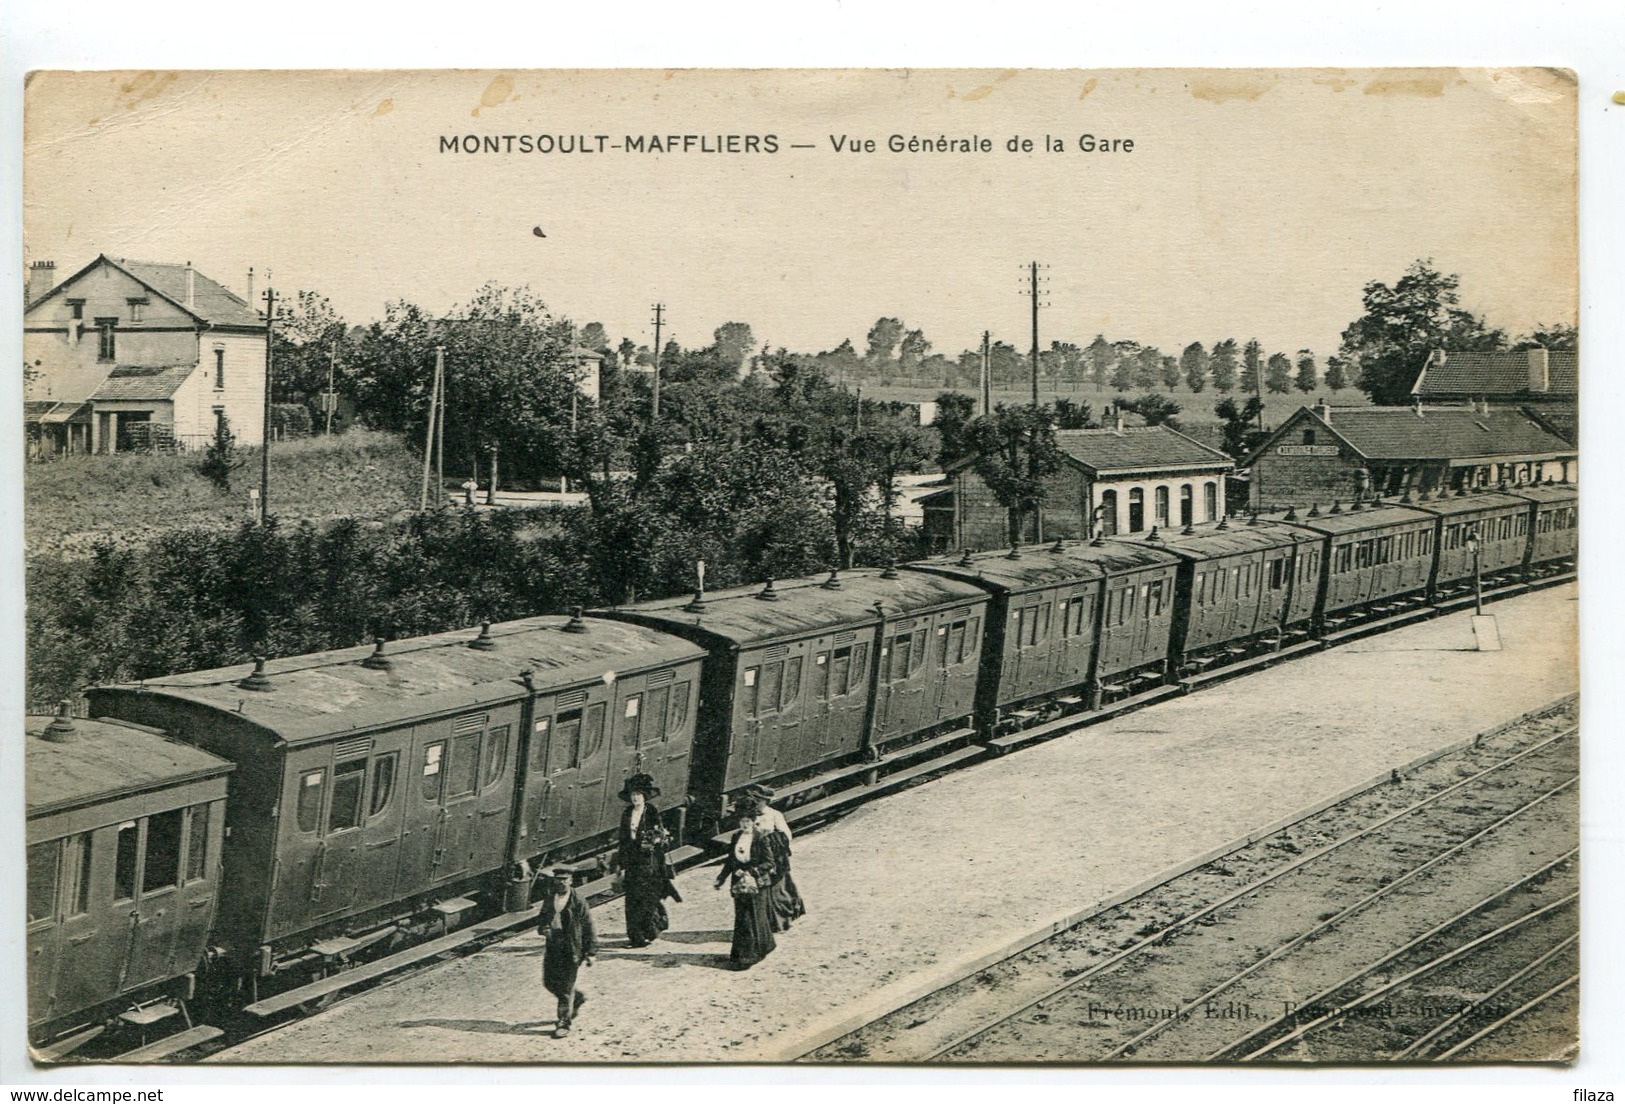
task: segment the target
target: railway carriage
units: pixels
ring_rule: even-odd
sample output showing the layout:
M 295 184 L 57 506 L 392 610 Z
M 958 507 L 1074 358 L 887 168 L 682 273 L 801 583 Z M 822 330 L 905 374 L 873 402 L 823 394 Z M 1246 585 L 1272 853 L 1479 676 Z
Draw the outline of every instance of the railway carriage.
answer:
M 1232 525 L 1229 519 L 1148 535 L 1142 543 L 1166 550 L 1180 559 L 1174 600 L 1175 615 L 1170 642 L 1171 664 L 1178 671 L 1201 669 L 1232 653 L 1241 654 L 1249 642 L 1279 643 L 1283 634 L 1312 621 L 1320 593 L 1321 539 L 1293 525 L 1255 519 L 1251 522 Z
M 190 995 L 197 967 L 205 960 L 217 906 L 229 762 L 147 727 L 116 721 L 31 717 L 25 721 L 26 781 L 28 1015 L 31 1034 L 40 1037 L 119 1011 L 133 1024 L 152 1022 L 183 1008 L 177 1003 Z
M 721 818 L 730 797 L 753 782 L 780 781 L 825 765 L 874 755 L 970 717 L 988 596 L 980 587 L 920 573 L 888 569 L 832 572 L 829 576 L 729 589 L 682 599 L 647 602 L 601 612 L 601 616 L 632 622 L 696 642 L 708 651 L 692 790 L 709 802 L 711 816 Z
M 1416 508 L 1438 518 L 1438 556 L 1432 587 L 1436 593 L 1472 589 L 1476 555 L 1469 542 L 1476 539 L 1479 570 L 1485 578 L 1524 569 L 1529 559 L 1531 500 L 1511 494 L 1485 491 L 1443 496 L 1418 503 Z
M 157 725 L 240 766 L 230 805 L 223 908 L 216 936 L 231 954 L 239 977 L 261 977 L 295 968 L 320 971 L 393 936 L 447 929 L 474 912 L 477 896 L 500 902 L 504 873 L 518 860 L 600 844 L 618 825 L 617 783 L 638 768 L 658 769 L 679 794 L 686 782 L 701 650 L 685 642 L 630 625 L 580 618 L 542 617 L 466 631 L 207 671 L 89 691 L 93 712 Z
M 1357 504 L 1345 511 L 1335 504 L 1324 516 L 1316 509 L 1289 523 L 1322 535 L 1322 598 L 1318 606 L 1317 619 L 1334 624 L 1357 613 L 1376 611 L 1400 599 L 1421 598 L 1430 584 L 1434 560 L 1437 518 L 1415 508 L 1375 504 L 1362 507 Z
M 1512 493 L 1531 502 L 1532 510 L 1529 567 L 1532 573 L 1548 573 L 1572 564 L 1578 552 L 1578 491 L 1573 484 L 1552 484 L 1517 488 Z

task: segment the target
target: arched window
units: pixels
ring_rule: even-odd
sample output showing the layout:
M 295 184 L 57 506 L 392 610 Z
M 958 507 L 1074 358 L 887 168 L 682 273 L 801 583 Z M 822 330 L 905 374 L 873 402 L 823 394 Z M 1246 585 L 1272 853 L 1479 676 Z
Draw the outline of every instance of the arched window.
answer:
M 1204 492 L 1205 520 L 1213 520 L 1219 516 L 1217 484 L 1210 481 L 1205 483 Z
M 1101 494 L 1100 517 L 1100 532 L 1110 537 L 1118 532 L 1118 496 L 1116 490 L 1106 490 Z
M 1129 493 L 1129 504 L 1128 533 L 1134 533 L 1145 529 L 1145 514 L 1144 489 L 1136 487 L 1131 489 Z
M 1192 485 L 1187 483 L 1181 486 L 1180 511 L 1180 526 L 1189 526 L 1193 524 L 1193 511 L 1194 505 Z
M 1155 491 L 1155 524 L 1162 527 L 1168 527 L 1170 520 L 1170 492 L 1168 486 L 1158 486 Z

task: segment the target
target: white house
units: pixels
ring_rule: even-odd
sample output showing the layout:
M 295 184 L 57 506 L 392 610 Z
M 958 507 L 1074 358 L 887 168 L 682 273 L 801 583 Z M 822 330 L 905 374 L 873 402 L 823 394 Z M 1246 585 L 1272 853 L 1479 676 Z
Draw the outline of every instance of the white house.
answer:
M 218 420 L 226 418 L 238 444 L 257 446 L 262 442 L 267 328 L 261 315 L 239 296 L 185 264 L 137 262 L 101 256 L 60 284 L 54 284 L 54 263 L 36 261 L 31 269 L 24 316 L 25 398 L 32 443 L 37 450 L 111 452 L 148 445 L 200 448 L 213 438 Z

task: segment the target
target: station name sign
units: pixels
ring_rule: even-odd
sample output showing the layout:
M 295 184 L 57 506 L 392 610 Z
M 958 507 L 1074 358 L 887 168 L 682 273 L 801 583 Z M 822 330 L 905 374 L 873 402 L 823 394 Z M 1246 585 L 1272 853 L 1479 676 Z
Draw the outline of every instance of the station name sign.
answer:
M 1277 454 L 1283 456 L 1299 456 L 1332 457 L 1339 455 L 1340 450 L 1337 445 L 1279 445 L 1276 450 Z

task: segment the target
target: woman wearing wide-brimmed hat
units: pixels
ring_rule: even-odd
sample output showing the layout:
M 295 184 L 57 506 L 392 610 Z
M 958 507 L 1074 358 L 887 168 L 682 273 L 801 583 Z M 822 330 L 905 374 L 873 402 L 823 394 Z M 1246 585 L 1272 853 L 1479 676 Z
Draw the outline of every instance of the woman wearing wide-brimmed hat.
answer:
M 791 873 L 791 829 L 783 815 L 769 804 L 775 795 L 773 789 L 757 783 L 746 790 L 747 796 L 759 804 L 760 811 L 756 818 L 756 825 L 768 846 L 774 863 L 774 874 L 769 893 L 768 912 L 774 932 L 788 931 L 793 920 L 805 915 L 805 905 Z
M 652 776 L 644 772 L 629 776 L 618 797 L 628 804 L 622 816 L 616 862 L 623 879 L 628 944 L 632 947 L 643 947 L 654 941 L 669 925 L 669 919 L 662 897 L 681 900 L 672 882 L 665 851 L 671 840 L 653 800 L 661 793 Z
M 731 839 L 715 888 L 729 885 L 735 908 L 735 920 L 730 958 L 735 969 L 747 969 L 767 956 L 776 946 L 770 912 L 770 899 L 774 870 L 772 850 L 764 832 L 758 829 L 756 818 L 762 810 L 756 799 L 746 797 L 739 804 L 739 828 Z

